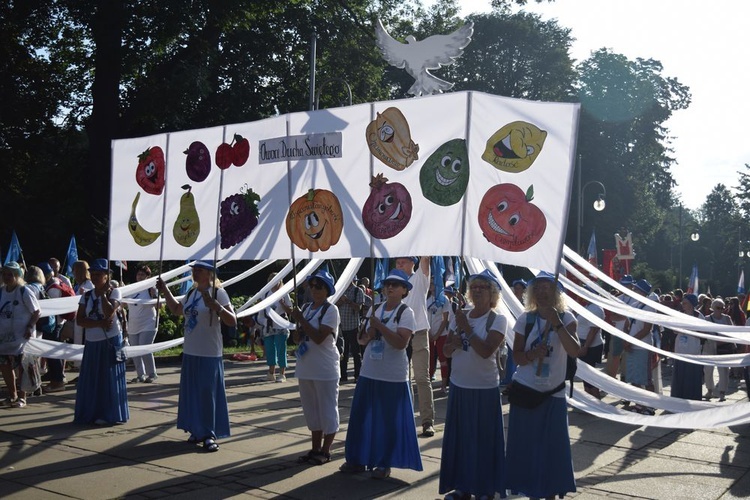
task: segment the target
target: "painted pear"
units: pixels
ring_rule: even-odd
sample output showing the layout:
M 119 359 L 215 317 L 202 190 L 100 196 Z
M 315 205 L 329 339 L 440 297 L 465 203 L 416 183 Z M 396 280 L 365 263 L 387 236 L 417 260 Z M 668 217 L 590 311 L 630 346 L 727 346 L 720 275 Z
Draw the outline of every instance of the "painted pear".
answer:
M 187 192 L 181 196 L 180 203 L 180 210 L 177 219 L 174 224 L 173 233 L 175 239 L 181 246 L 189 247 L 194 244 L 198 237 L 200 232 L 200 222 L 198 213 L 196 209 L 195 200 L 194 196 L 191 192 L 191 186 L 187 184 L 181 187 Z

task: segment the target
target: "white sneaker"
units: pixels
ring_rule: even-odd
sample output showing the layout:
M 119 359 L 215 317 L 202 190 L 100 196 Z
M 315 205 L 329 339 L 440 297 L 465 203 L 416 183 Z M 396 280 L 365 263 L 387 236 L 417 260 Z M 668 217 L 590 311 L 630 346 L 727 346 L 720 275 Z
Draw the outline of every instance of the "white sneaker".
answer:
M 277 377 L 276 380 L 277 383 L 283 383 L 287 380 L 285 375 L 281 375 Z
M 266 377 L 266 381 L 275 381 L 276 379 L 274 374 L 269 373 Z

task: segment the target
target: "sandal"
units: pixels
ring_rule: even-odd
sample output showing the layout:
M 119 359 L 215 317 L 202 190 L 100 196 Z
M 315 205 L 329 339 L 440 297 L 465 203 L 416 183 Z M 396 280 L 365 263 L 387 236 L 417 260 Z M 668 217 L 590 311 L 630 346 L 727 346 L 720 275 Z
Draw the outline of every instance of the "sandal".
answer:
M 471 495 L 463 492 L 460 490 L 455 490 L 444 497 L 444 500 L 469 500 L 471 497 Z
M 198 438 L 191 434 L 189 438 L 187 439 L 187 443 L 189 443 L 193 444 L 198 442 Z
M 364 465 L 357 465 L 346 462 L 339 467 L 339 471 L 343 473 L 357 473 L 364 472 L 366 469 Z
M 314 456 L 319 452 L 312 450 L 309 451 L 309 452 L 304 455 L 298 457 L 296 461 L 299 464 L 306 463 L 313 459 Z
M 388 478 L 391 473 L 390 467 L 375 467 L 371 473 L 371 477 L 378 480 Z
M 331 457 L 330 453 L 322 452 L 314 452 L 309 460 L 313 465 L 322 465 L 331 461 Z
M 203 446 L 206 451 L 209 452 L 215 452 L 219 450 L 219 445 L 217 444 L 213 438 L 206 438 L 203 442 Z

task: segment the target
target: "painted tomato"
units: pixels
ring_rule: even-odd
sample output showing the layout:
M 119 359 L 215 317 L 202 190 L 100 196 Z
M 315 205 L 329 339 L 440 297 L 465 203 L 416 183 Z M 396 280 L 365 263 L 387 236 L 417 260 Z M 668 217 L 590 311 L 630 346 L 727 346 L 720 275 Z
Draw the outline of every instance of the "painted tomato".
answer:
M 524 193 L 517 185 L 506 183 L 494 186 L 487 191 L 481 201 L 478 214 L 478 223 L 486 239 L 495 246 L 508 251 L 516 252 L 525 251 L 537 243 L 543 235 L 546 229 L 546 218 L 542 211 L 533 203 L 533 185 Z
M 372 178 L 370 194 L 365 203 L 362 210 L 362 219 L 365 227 L 374 238 L 387 239 L 397 235 L 405 228 L 411 219 L 412 209 L 412 200 L 408 191 L 401 183 L 389 183 L 382 173 Z
M 163 150 L 160 147 L 156 146 L 147 149 L 137 157 L 139 161 L 136 172 L 136 180 L 139 186 L 144 189 L 147 193 L 155 195 L 160 195 L 163 191 L 165 184 L 165 162 Z
M 286 220 L 286 230 L 291 241 L 301 249 L 313 252 L 321 250 L 326 251 L 339 241 L 343 228 L 343 213 L 338 199 L 331 191 L 320 189 L 310 189 L 307 193 L 294 201 L 290 207 Z
M 420 184 L 422 192 L 425 198 L 434 203 L 441 206 L 449 206 L 458 203 L 464 194 L 468 184 L 470 171 L 466 143 L 464 139 L 454 139 L 446 142 L 427 158 L 420 171 Z

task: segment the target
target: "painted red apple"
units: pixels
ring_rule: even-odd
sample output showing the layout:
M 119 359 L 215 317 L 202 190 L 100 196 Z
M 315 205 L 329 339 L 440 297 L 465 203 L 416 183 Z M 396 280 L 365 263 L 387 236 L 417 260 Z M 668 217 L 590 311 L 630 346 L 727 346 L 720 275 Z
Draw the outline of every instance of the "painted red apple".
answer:
M 546 229 L 546 218 L 542 211 L 533 203 L 533 184 L 525 193 L 516 185 L 505 183 L 494 186 L 487 191 L 481 201 L 478 213 L 478 222 L 483 234 L 488 241 L 499 248 L 513 252 L 525 251 L 537 243 L 543 235 Z
M 363 207 L 362 216 L 364 226 L 374 238 L 385 239 L 395 236 L 403 230 L 410 221 L 412 212 L 412 200 L 408 191 L 401 183 L 387 183 L 388 179 L 381 173 L 371 179 L 371 192 Z
M 233 152 L 233 164 L 238 167 L 243 166 L 247 161 L 249 157 L 250 151 L 250 145 L 248 139 L 244 138 L 240 134 L 235 134 L 233 140 L 233 144 L 232 148 Z

